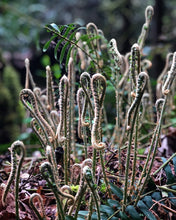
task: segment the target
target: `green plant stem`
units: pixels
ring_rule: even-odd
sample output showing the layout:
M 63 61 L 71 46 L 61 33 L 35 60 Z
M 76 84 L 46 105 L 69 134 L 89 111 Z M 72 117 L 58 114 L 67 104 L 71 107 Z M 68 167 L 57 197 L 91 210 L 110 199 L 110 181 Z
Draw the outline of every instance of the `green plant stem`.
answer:
M 176 153 L 174 153 L 170 158 L 157 169 L 152 175 L 154 176 L 155 175 L 163 168 L 176 156 Z
M 50 163 L 48 162 L 44 162 L 41 166 L 41 171 L 42 175 L 45 179 L 47 182 L 49 186 L 52 190 L 56 198 L 57 209 L 59 217 L 59 220 L 65 220 L 65 217 L 64 212 L 62 206 L 61 199 L 60 201 L 59 195 L 60 191 L 59 191 L 57 186 L 55 182 L 54 173 L 52 169 L 52 167 Z
M 86 128 L 84 125 L 83 130 L 83 138 L 85 153 L 85 158 L 88 158 L 87 149 L 87 135 Z
M 88 185 L 84 185 L 79 195 L 77 202 L 77 206 L 75 212 L 74 218 L 77 219 L 79 210 L 80 210 L 80 206 L 82 201 L 82 199 L 85 193 L 87 186 Z
M 111 198 L 111 193 L 110 186 L 109 186 L 106 174 L 105 169 L 104 159 L 103 158 L 102 151 L 100 151 L 100 158 L 102 170 L 103 174 L 104 180 L 106 187 L 107 190 L 110 198 Z
M 97 151 L 94 147 L 93 150 L 93 162 L 92 166 L 93 178 L 95 179 L 96 165 L 96 157 Z
M 68 141 L 67 138 L 64 140 L 64 171 L 65 185 L 68 185 L 68 157 L 69 159 L 68 154 L 68 143 L 67 145 Z M 66 99 L 64 105 L 64 136 L 67 137 L 67 98 Z
M 91 194 L 89 204 L 89 210 L 87 218 L 87 220 L 91 220 L 91 218 L 93 210 L 93 197 L 91 192 Z
M 147 172 L 146 175 L 145 179 L 142 184 L 141 189 L 140 189 L 138 194 L 136 198 L 135 204 L 134 205 L 136 206 L 140 198 L 140 196 L 143 192 L 145 186 L 148 180 L 153 164 L 155 157 L 156 152 L 158 144 L 160 132 L 161 130 L 162 119 L 164 114 L 164 111 L 167 99 L 167 97 L 166 95 L 163 103 L 162 110 L 160 115 L 160 119 L 159 120 L 158 125 L 155 130 L 151 145 L 150 150 L 151 152 L 153 148 L 153 155 L 154 156 L 152 156 L 150 164 Z M 148 164 L 149 160 L 148 158 L 150 158 L 150 153 L 148 153 L 148 157 L 144 168 L 146 169 L 143 169 L 143 174 L 142 172 L 141 177 L 137 186 L 138 188 L 141 183 L 142 179 L 145 174 Z M 153 147 L 153 145 L 154 146 L 154 150 Z
M 176 192 L 176 190 L 171 189 L 166 186 L 161 186 L 157 185 L 157 188 L 161 189 L 165 191 L 171 192 L 175 194 Z
M 153 134 L 153 130 L 152 132 L 150 132 L 146 135 L 145 135 L 140 138 L 139 137 L 139 142 L 140 142 L 149 137 Z M 162 130 L 163 129 L 167 128 L 176 124 L 176 122 L 172 122 L 174 123 L 170 123 L 162 126 Z
M 134 152 L 133 163 L 132 174 L 131 183 L 130 190 L 130 194 L 131 194 L 134 188 L 133 188 L 135 180 L 136 172 L 136 165 L 137 155 L 138 139 L 138 129 L 139 119 L 139 115 L 137 115 L 136 120 L 135 129 L 135 133 L 134 148 Z
M 124 212 L 126 206 L 127 198 L 128 181 L 129 177 L 128 178 L 129 170 L 130 155 L 131 153 L 131 147 L 133 135 L 133 133 L 135 122 L 137 116 L 138 110 L 139 105 L 137 105 L 135 110 L 134 115 L 132 122 L 130 133 L 128 145 L 127 152 L 126 166 L 125 169 L 125 183 L 123 197 L 123 206 L 122 211 Z
M 115 93 L 116 91 L 116 120 L 115 133 L 117 134 L 115 134 L 118 138 L 119 134 L 120 120 L 119 102 L 119 92 L 117 87 Z M 119 164 L 119 168 L 118 166 L 120 175 L 120 177 L 122 173 L 121 164 L 122 166 L 121 161 L 121 147 L 119 143 L 118 146 L 118 154 Z M 118 79 L 117 84 L 118 86 L 119 81 Z M 116 136 L 115 139 L 116 141 Z
M 16 177 L 15 188 L 15 202 L 16 218 L 17 220 L 20 219 L 19 214 L 19 198 L 18 200 L 19 196 L 19 184 L 20 176 L 20 172 L 24 158 L 24 155 L 25 153 L 23 148 L 23 155 L 20 159 L 17 169 Z
M 29 202 L 30 205 L 34 211 L 37 216 L 39 220 L 46 220 L 46 216 L 44 211 L 43 200 L 41 196 L 39 196 L 41 195 L 37 193 L 33 193 L 30 197 Z M 35 206 L 33 202 L 34 197 L 35 198 L 39 198 L 38 199 L 40 203 L 40 205 L 39 203 L 43 216 L 41 216 L 38 210 Z
M 89 186 L 92 192 L 92 193 L 96 207 L 97 211 L 97 214 L 98 220 L 101 220 L 100 211 L 98 201 L 98 199 L 96 195 L 94 190 L 94 186 L 92 186 L 89 182 L 88 184 Z

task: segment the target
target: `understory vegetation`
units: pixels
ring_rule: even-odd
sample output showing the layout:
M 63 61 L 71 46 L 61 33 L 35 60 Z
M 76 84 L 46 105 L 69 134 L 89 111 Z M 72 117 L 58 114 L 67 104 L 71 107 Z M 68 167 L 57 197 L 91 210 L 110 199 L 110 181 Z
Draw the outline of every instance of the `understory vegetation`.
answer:
M 145 21 L 138 39 L 133 45 L 130 52 L 125 55 L 120 54 L 115 39 L 107 40 L 102 31 L 93 23 L 88 23 L 85 28 L 74 24 L 62 25 L 52 24 L 45 26 L 51 37 L 43 47 L 43 51 L 51 50 L 64 73 L 57 76 L 51 70 L 50 66 L 46 66 L 46 88 L 39 88 L 34 80 L 31 72 L 29 59 L 25 59 L 26 75 L 25 88 L 21 90 L 19 97 L 26 110 L 26 114 L 31 117 L 31 127 L 40 141 L 42 155 L 30 158 L 25 156 L 25 147 L 22 141 L 15 141 L 11 146 L 11 167 L 8 178 L 1 184 L 0 192 L 2 199 L 0 206 L 5 210 L 0 213 L 2 217 L 7 217 L 7 210 L 11 200 L 15 201 L 15 213 L 11 211 L 11 219 L 38 219 L 81 220 L 85 219 L 100 220 L 132 219 L 136 220 L 145 219 L 174 219 L 176 215 L 176 153 L 170 154 L 167 148 L 163 149 L 161 143 L 161 134 L 166 134 L 168 127 L 172 133 L 176 123 L 173 119 L 176 112 L 175 106 L 176 102 L 176 52 L 169 53 L 166 59 L 166 66 L 158 78 L 155 93 L 153 91 L 148 71 L 152 66 L 152 61 L 148 60 L 143 50 L 152 17 L 154 12 L 152 6 L 147 6 L 145 13 Z M 165 150 L 167 151 L 167 158 L 161 157 Z M 114 109 L 111 100 L 115 100 Z

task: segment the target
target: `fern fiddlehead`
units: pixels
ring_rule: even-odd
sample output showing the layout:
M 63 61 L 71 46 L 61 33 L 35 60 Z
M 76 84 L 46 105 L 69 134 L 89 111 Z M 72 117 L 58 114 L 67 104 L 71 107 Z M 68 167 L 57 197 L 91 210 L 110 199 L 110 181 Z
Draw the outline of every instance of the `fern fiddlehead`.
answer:
M 64 75 L 61 79 L 59 85 L 59 96 L 60 94 L 59 101 L 59 106 L 60 118 L 60 122 L 57 128 L 56 135 L 57 139 L 58 137 L 58 142 L 60 143 L 64 142 L 64 169 L 65 175 L 64 173 L 65 179 L 65 183 L 67 186 L 68 178 L 68 153 L 67 138 L 67 110 L 68 92 L 68 87 L 69 81 L 68 83 L 68 78 Z M 62 134 L 62 130 L 64 129 L 63 133 L 65 134 L 63 136 Z
M 96 150 L 101 150 L 105 148 L 106 144 L 102 142 L 99 142 L 98 137 L 98 130 L 101 122 L 101 118 L 103 103 L 105 95 L 106 87 L 106 81 L 105 77 L 98 73 L 96 74 L 94 74 L 91 80 L 91 84 L 94 101 L 95 108 L 94 123 L 92 127 L 91 137 L 92 145 Z
M 27 90 L 29 87 L 29 82 L 31 82 L 31 83 L 33 90 L 36 86 L 31 73 L 30 70 L 30 62 L 28 58 L 26 58 L 25 61 L 26 74 L 25 87 Z
M 77 92 L 77 98 L 78 110 L 78 114 L 79 118 L 78 121 L 78 137 L 81 139 L 83 139 L 82 131 L 82 127 L 83 113 L 83 106 L 85 102 L 85 94 L 83 89 L 81 88 L 79 88 Z
M 68 118 L 69 122 L 68 127 L 68 142 L 67 140 L 68 148 L 68 167 L 70 167 L 70 159 L 71 151 L 72 149 L 75 157 L 76 157 L 75 137 L 75 120 L 74 122 L 75 116 L 75 76 L 76 78 L 74 67 L 74 62 L 72 57 L 73 55 L 72 53 L 70 59 L 69 57 L 68 68 L 68 79 L 69 83 L 68 92 L 69 108 L 68 113 Z
M 81 63 L 81 68 L 83 71 L 86 67 L 86 60 L 84 52 L 79 48 L 83 48 L 83 45 L 81 41 L 80 42 L 81 33 L 79 32 L 77 32 L 75 38 L 76 36 L 76 40 L 79 42 L 77 44 L 79 45 L 78 52 Z
M 67 103 L 68 87 L 68 78 L 64 75 L 61 79 L 59 85 L 59 95 L 60 95 L 58 103 L 59 105 L 60 122 L 57 128 L 56 135 L 58 139 L 58 142 L 61 143 L 64 141 L 65 141 L 66 137 L 65 131 L 64 133 L 64 137 L 62 134 L 62 130 L 64 126 L 65 121 L 67 113 Z
M 83 88 L 85 95 L 86 93 L 87 101 L 88 101 L 91 113 L 91 116 L 95 115 L 94 114 L 94 112 L 91 100 L 90 98 L 91 94 L 91 85 L 90 87 L 91 83 L 91 79 L 89 73 L 85 72 L 83 72 L 80 77 L 80 83 L 82 87 L 82 90 Z
M 59 181 L 58 169 L 56 160 L 55 153 L 52 147 L 48 145 L 47 144 L 46 151 L 46 155 L 48 159 L 48 160 L 52 166 L 53 169 L 55 182 L 56 182 L 58 185 Z
M 148 78 L 148 76 L 145 72 L 141 72 L 138 76 L 137 89 L 135 96 L 135 98 L 131 106 L 128 111 L 127 116 L 127 130 L 130 130 L 131 128 L 131 119 L 132 115 L 137 108 L 138 108 L 143 94 L 145 89 Z
M 87 33 L 90 39 L 94 38 L 95 36 L 95 39 L 90 41 L 92 51 L 94 51 L 96 58 L 98 64 L 96 68 L 97 68 L 97 71 L 99 71 L 99 67 L 100 69 L 103 65 L 103 60 L 100 60 L 100 56 L 101 52 L 100 47 L 100 43 L 98 39 L 97 38 L 98 34 L 98 30 L 97 26 L 93 23 L 89 22 L 91 23 L 89 23 L 86 25 Z
M 49 111 L 49 112 L 54 109 L 54 94 L 53 81 L 50 67 L 48 65 L 46 68 L 46 77 L 47 93 L 47 108 Z
M 93 177 L 92 172 L 89 166 L 85 166 L 83 169 L 83 175 L 92 193 L 92 197 L 93 196 L 96 207 L 98 220 L 101 220 L 99 205 L 100 205 L 99 197 L 96 189 L 95 184 L 93 180 Z
M 162 91 L 162 92 L 165 96 L 168 95 L 168 94 L 170 91 L 171 86 L 175 77 L 176 77 L 176 52 L 174 52 L 173 57 L 173 59 L 171 67 L 169 71 L 168 70 L 168 75 L 166 80 L 163 86 Z
M 161 98 L 162 96 L 162 89 L 164 78 L 167 73 L 168 69 L 169 68 L 171 64 L 170 65 L 171 61 L 171 58 L 173 58 L 173 53 L 168 53 L 166 57 L 165 66 L 162 72 L 158 78 L 157 80 L 156 91 L 157 98 Z
M 39 110 L 37 103 L 36 98 L 33 92 L 29 89 L 23 89 L 20 93 L 20 99 L 24 105 L 30 112 L 31 114 L 37 121 L 44 133 L 48 143 L 50 144 L 54 142 L 55 142 L 55 135 L 51 127 L 48 123 L 42 116 Z M 30 102 L 31 106 L 29 104 Z
M 4 206 L 6 202 L 6 198 L 11 185 L 14 179 L 16 180 L 15 183 L 15 201 L 16 219 L 20 220 L 19 213 L 19 203 L 18 198 L 19 190 L 19 186 L 20 172 L 25 155 L 25 149 L 24 144 L 20 141 L 15 141 L 11 146 L 10 150 L 11 152 L 11 164 L 12 162 L 11 168 L 10 177 L 9 175 L 8 181 L 4 189 L 2 197 L 2 202 L 3 206 Z M 17 152 L 18 148 L 20 151 L 20 158 L 18 164 L 17 163 Z
M 40 142 L 43 148 L 44 150 L 47 144 L 47 141 L 42 129 L 41 128 L 37 128 L 39 127 L 35 118 L 34 117 L 31 121 L 31 123 L 30 123 L 33 130 L 39 139 Z
M 56 198 L 56 200 L 58 216 L 60 220 L 64 220 L 65 219 L 64 212 L 62 206 L 62 205 L 58 192 L 58 188 L 55 182 L 54 176 L 54 172 L 53 172 L 51 164 L 48 162 L 44 162 L 41 166 L 41 173 L 44 178 L 47 182 L 49 186 L 52 190 Z
M 29 203 L 31 207 L 34 211 L 39 220 L 46 220 L 46 217 L 44 209 L 43 200 L 40 194 L 36 193 L 34 193 L 30 196 Z M 39 203 L 40 209 L 40 210 L 42 214 L 40 214 L 40 213 L 34 204 L 34 200 L 37 199 Z
M 139 45 L 135 43 L 132 47 L 131 50 L 131 54 L 130 69 L 130 75 L 135 86 L 136 88 L 137 84 L 136 79 L 137 79 L 138 75 L 140 72 L 140 54 Z
M 142 50 L 142 49 L 144 45 L 144 44 L 148 31 L 151 20 L 154 13 L 153 7 L 152 6 L 148 6 L 145 11 L 145 22 L 142 28 L 142 30 L 137 42 L 139 45 L 140 50 Z
M 136 93 L 135 98 L 128 112 L 127 117 L 127 130 L 130 130 L 129 140 L 128 143 L 127 154 L 125 172 L 125 181 L 123 197 L 123 212 L 125 207 L 126 206 L 127 196 L 128 181 L 129 167 L 130 157 L 132 140 L 133 136 L 133 132 L 136 119 L 138 111 L 139 106 L 147 83 L 148 77 L 148 76 L 145 72 L 141 72 L 138 76 L 137 87 L 137 89 Z M 131 124 L 131 120 L 132 114 L 134 112 L 133 118 Z
M 79 188 L 76 194 L 74 203 L 70 208 L 68 214 L 71 215 L 71 214 L 75 208 L 76 206 L 75 214 L 74 216 L 76 220 L 78 213 L 79 209 L 82 199 L 82 198 L 84 195 L 87 185 L 85 184 L 85 180 L 83 174 L 83 168 L 86 166 L 92 167 L 92 160 L 90 159 L 85 159 L 82 163 L 81 165 L 77 165 L 77 167 L 81 168 L 80 177 Z

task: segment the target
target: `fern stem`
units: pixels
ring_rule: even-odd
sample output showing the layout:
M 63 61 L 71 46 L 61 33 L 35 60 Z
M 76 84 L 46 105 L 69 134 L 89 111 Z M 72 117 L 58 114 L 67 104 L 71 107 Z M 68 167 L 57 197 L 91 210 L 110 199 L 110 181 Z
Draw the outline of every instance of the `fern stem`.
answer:
M 105 169 L 104 159 L 103 158 L 102 151 L 100 151 L 100 158 L 101 164 L 103 175 L 104 180 L 106 187 L 107 190 L 110 198 L 111 198 L 111 193 L 110 186 L 109 186 L 106 174 Z
M 90 189 L 92 193 L 92 197 L 93 196 L 96 207 L 98 220 L 101 220 L 99 205 L 98 200 L 98 196 L 95 186 L 93 179 L 92 173 L 89 167 L 87 166 L 86 165 L 83 169 L 83 174 Z
M 128 142 L 127 155 L 125 171 L 125 180 L 123 196 L 123 212 L 124 212 L 126 206 L 127 200 L 128 180 L 130 178 L 128 177 L 129 171 L 129 166 L 131 150 L 131 145 L 132 143 L 134 126 L 136 121 L 137 113 L 138 115 L 138 110 L 141 100 L 143 94 L 145 89 L 146 84 L 148 79 L 148 75 L 144 72 L 141 72 L 138 77 L 137 86 L 136 96 L 128 112 L 127 125 L 127 130 L 131 129 L 130 130 L 129 140 Z M 130 124 L 131 115 L 134 110 L 134 114 L 131 125 Z
M 37 216 L 39 220 L 46 220 L 46 217 L 44 209 L 43 200 L 40 194 L 36 193 L 34 193 L 30 196 L 29 203 L 30 205 L 34 211 Z M 35 208 L 34 202 L 33 200 L 35 199 L 36 197 L 39 201 L 40 208 L 42 212 L 42 217 L 41 215 L 36 207 Z
M 158 168 L 152 175 L 153 177 L 155 175 L 163 168 L 176 156 L 176 153 L 174 153 L 171 157 Z
M 6 202 L 6 198 L 11 185 L 14 179 L 15 179 L 15 205 L 16 219 L 18 220 L 20 219 L 19 214 L 19 202 L 18 198 L 19 190 L 19 186 L 20 172 L 25 155 L 25 149 L 24 144 L 20 141 L 15 141 L 11 146 L 11 159 L 12 165 L 10 175 L 8 179 L 7 183 L 3 192 L 2 198 L 2 202 L 3 206 L 4 206 Z M 21 152 L 21 153 L 18 165 L 17 163 L 17 154 L 16 150 L 19 148 Z
M 138 127 L 139 119 L 139 115 L 137 115 L 136 120 L 135 129 L 135 133 L 134 148 L 134 155 L 133 160 L 132 175 L 130 189 L 130 193 L 128 194 L 131 194 L 133 190 L 134 186 L 135 179 L 136 175 L 136 165 L 137 155 L 138 139 Z
M 151 159 L 149 167 L 147 173 L 146 172 L 147 167 L 149 160 L 150 159 L 148 159 L 151 154 L 150 155 L 148 154 L 149 155 L 145 164 L 145 166 L 141 175 L 141 177 L 138 184 L 138 187 L 141 182 L 144 175 L 145 175 L 145 179 L 142 184 L 141 188 L 136 198 L 135 204 L 134 205 L 136 206 L 139 200 L 141 195 L 143 192 L 145 186 L 148 180 L 153 164 L 156 152 L 158 145 L 159 137 L 161 129 L 161 125 L 163 117 L 165 107 L 167 98 L 166 96 L 165 99 L 163 101 L 162 109 L 161 111 L 160 118 L 158 122 L 158 125 L 156 127 L 153 138 L 152 139 L 151 148 L 150 146 L 151 151 L 153 149 L 153 155 Z M 154 147 L 154 149 L 152 148 Z

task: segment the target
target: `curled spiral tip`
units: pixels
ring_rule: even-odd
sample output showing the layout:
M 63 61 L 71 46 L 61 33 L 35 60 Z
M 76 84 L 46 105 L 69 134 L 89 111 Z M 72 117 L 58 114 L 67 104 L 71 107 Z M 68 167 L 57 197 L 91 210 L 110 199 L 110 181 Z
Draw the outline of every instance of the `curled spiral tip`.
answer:
M 136 97 L 136 93 L 135 92 L 131 92 L 131 97 L 135 98 Z
M 141 99 L 143 95 L 148 79 L 149 78 L 147 73 L 143 72 L 141 72 L 138 76 L 137 85 L 137 89 L 135 98 L 131 106 L 128 111 L 127 116 L 127 130 L 129 130 L 128 125 L 130 128 L 132 114 L 135 110 L 136 108 L 137 110 L 141 101 Z
M 102 75 L 103 74 L 97 73 L 92 76 L 92 80 L 101 80 L 105 85 L 106 83 L 106 78 Z
M 134 43 L 132 47 L 133 50 L 139 50 L 139 45 L 136 43 Z
M 39 87 L 35 87 L 33 90 L 34 93 L 39 96 L 41 95 L 41 89 Z
M 46 162 L 42 163 L 42 165 L 40 167 L 41 172 L 45 179 L 48 181 L 48 177 L 51 176 L 53 182 L 54 180 L 54 178 L 51 164 L 49 162 Z
M 160 107 L 164 102 L 164 100 L 165 99 L 161 98 L 157 100 L 155 105 L 156 109 L 160 108 Z
M 172 64 L 170 70 L 168 71 L 168 75 L 166 80 L 162 89 L 162 93 L 165 95 L 169 95 L 168 94 L 170 91 L 171 86 L 175 77 L 176 77 L 176 53 L 175 51 L 173 55 Z
M 159 121 L 162 109 L 163 105 L 165 100 L 162 98 L 161 98 L 157 100 L 155 104 L 157 115 L 157 123 Z
M 6 202 L 6 198 L 9 191 L 11 185 L 14 179 L 16 178 L 16 183 L 19 178 L 21 167 L 22 167 L 22 163 L 24 159 L 25 155 L 25 147 L 22 141 L 16 140 L 18 141 L 13 142 L 9 150 L 11 151 L 11 163 L 12 163 L 11 167 L 11 171 L 6 185 L 3 192 L 2 197 L 2 205 L 5 206 Z M 18 164 L 17 163 L 17 149 L 20 149 L 20 156 Z M 17 191 L 18 185 L 15 186 L 15 187 Z M 14 196 L 18 197 L 18 195 L 16 195 Z
M 171 90 L 167 89 L 163 91 L 163 93 L 164 95 L 168 95 L 170 91 Z
M 50 71 L 51 69 L 49 65 L 46 66 L 46 71 Z
M 25 66 L 29 66 L 29 62 L 30 63 L 28 58 L 26 58 L 25 61 Z
M 93 143 L 93 147 L 97 150 L 101 150 L 105 149 L 106 145 L 106 144 L 102 142 L 98 143 L 94 142 L 96 143 Z
M 66 75 L 63 75 L 61 79 L 61 80 L 65 80 L 68 81 L 68 79 Z
M 89 22 L 86 26 L 87 29 L 92 28 L 93 28 L 97 31 L 95 32 L 98 32 L 98 28 L 97 27 L 93 22 Z
M 76 36 L 75 34 L 76 40 L 80 40 L 79 39 L 81 35 L 81 33 L 80 32 L 76 32 Z
M 118 61 L 121 66 L 122 61 L 122 57 L 118 50 L 117 45 L 117 43 L 115 39 L 113 37 L 110 41 L 110 45 L 112 50 L 115 54 L 119 60 L 120 61 Z
M 85 78 L 88 80 L 90 80 L 90 74 L 86 72 L 83 72 L 80 77 L 80 81 L 81 81 Z
M 44 209 L 43 200 L 40 194 L 36 193 L 34 193 L 30 196 L 29 203 L 30 205 L 39 219 L 46 219 L 45 213 Z M 34 203 L 34 199 L 38 199 L 38 200 L 42 214 L 41 216 L 37 208 L 35 207 Z
M 51 146 L 47 145 L 46 149 L 46 153 L 49 153 L 51 150 Z
M 81 165 L 82 169 L 86 166 L 86 165 L 91 167 L 93 162 L 92 159 L 88 158 L 84 160 Z
M 91 124 L 88 122 L 82 122 L 82 126 L 85 127 L 87 127 Z
M 72 191 L 70 187 L 71 186 L 65 185 L 60 188 L 60 189 L 62 193 L 62 195 L 68 198 L 69 197 L 68 201 L 68 205 L 73 205 L 75 200 L 75 199 L 71 194 Z
M 85 176 L 87 173 L 87 171 L 91 171 L 89 166 L 86 165 L 86 167 L 85 165 L 82 171 Z
M 116 40 L 113 38 L 110 40 L 110 45 L 113 46 L 117 46 Z
M 151 21 L 152 17 L 154 14 L 154 10 L 152 6 L 147 6 L 146 11 L 145 9 L 145 14 L 146 20 L 147 20 Z

